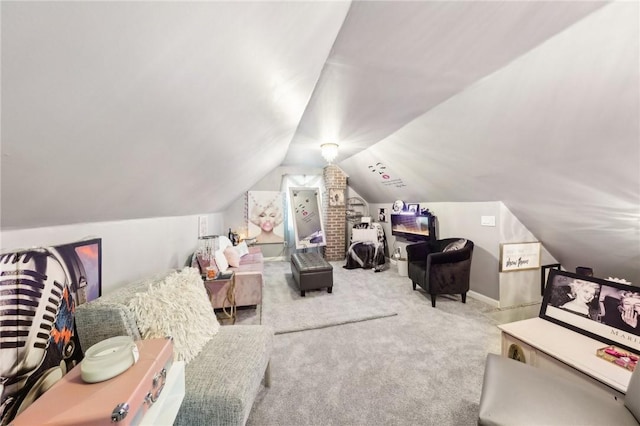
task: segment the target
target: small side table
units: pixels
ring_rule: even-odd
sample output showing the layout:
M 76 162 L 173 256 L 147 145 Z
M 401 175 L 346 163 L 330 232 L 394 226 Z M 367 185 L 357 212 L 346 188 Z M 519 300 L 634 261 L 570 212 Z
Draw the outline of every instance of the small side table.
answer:
M 231 276 L 222 277 L 218 276 L 217 278 L 205 280 L 204 284 L 210 299 L 211 304 L 213 309 L 222 309 L 222 314 L 234 324 L 236 319 L 235 280 L 235 272 L 231 271 Z

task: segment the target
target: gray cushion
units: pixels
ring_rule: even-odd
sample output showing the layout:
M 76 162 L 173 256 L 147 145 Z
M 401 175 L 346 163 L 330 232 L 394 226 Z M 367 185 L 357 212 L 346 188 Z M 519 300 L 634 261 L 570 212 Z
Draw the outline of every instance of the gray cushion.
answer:
M 185 367 L 185 395 L 174 425 L 245 425 L 268 364 L 273 345 L 273 329 L 265 326 L 234 325 L 222 327 L 203 349 L 201 353 Z
M 599 425 L 637 425 L 638 423 L 630 411 L 619 401 L 614 400 L 613 396 L 594 386 L 590 386 L 580 381 L 573 381 L 539 368 L 493 354 L 489 354 L 486 361 L 478 424 L 483 425 Z
M 443 250 L 443 252 L 455 251 L 458 250 L 462 249 L 466 245 L 467 241 L 466 239 L 459 239 L 455 241 L 448 244 Z

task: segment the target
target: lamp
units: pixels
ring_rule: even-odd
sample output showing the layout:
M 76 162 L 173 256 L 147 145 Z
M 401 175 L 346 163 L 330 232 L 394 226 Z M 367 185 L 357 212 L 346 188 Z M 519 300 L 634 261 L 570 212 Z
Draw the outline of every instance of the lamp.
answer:
M 333 160 L 337 157 L 338 151 L 338 144 L 334 143 L 325 143 L 321 145 L 321 154 L 326 161 L 330 164 L 331 164 Z

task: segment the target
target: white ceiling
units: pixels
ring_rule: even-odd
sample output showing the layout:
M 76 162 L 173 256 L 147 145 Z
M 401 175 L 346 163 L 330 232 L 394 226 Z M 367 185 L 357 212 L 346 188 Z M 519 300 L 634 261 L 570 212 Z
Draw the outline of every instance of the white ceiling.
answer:
M 448 1 L 390 2 L 2 2 L 2 100 L 1 225 L 3 230 L 76 223 L 219 212 L 278 165 L 321 166 L 319 143 L 336 140 L 340 145 L 339 165 L 348 173 L 350 185 L 370 202 L 391 202 L 398 198 L 423 201 L 503 201 L 566 267 L 593 266 L 600 276 L 616 275 L 640 282 L 640 167 L 639 2 Z M 381 180 L 380 167 L 395 180 L 395 186 Z

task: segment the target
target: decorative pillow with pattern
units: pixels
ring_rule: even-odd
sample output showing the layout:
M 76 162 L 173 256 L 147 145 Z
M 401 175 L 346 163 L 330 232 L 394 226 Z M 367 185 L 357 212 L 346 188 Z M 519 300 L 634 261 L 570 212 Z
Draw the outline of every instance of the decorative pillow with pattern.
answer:
M 459 239 L 455 241 L 450 243 L 444 248 L 443 252 L 455 251 L 458 250 L 462 249 L 466 245 L 467 241 L 466 239 Z

